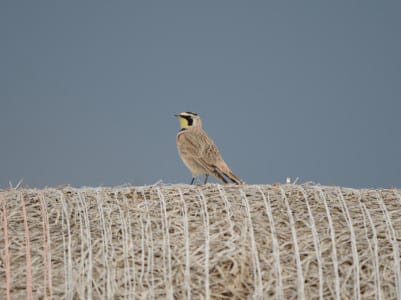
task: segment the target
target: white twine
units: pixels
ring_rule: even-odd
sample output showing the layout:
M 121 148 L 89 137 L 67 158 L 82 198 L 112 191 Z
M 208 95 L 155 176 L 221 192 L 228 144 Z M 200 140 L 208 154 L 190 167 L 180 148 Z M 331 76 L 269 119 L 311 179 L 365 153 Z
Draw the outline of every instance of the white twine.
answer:
M 330 212 L 326 198 L 325 194 L 319 186 L 317 186 L 316 189 L 319 193 L 320 197 L 320 199 L 322 199 L 325 209 L 328 222 L 330 231 L 332 250 L 333 271 L 335 276 L 335 289 L 336 297 L 337 299 L 341 299 L 340 292 L 340 279 L 338 271 L 338 260 L 336 248 L 336 241 L 335 228 L 334 228 Z
M 219 186 L 218 184 L 217 188 L 219 192 L 220 196 L 223 200 L 224 204 L 224 209 L 226 213 L 225 218 L 226 221 L 228 225 L 228 230 L 230 237 L 226 242 L 227 247 L 231 250 L 235 250 L 235 240 L 237 235 L 235 234 L 234 229 L 235 224 L 232 220 L 233 216 L 233 213 L 230 202 L 228 200 L 227 195 L 225 191 L 220 184 Z
M 144 191 L 142 188 L 142 193 L 144 200 L 145 209 L 146 215 L 146 222 L 144 230 L 144 235 L 142 236 L 144 244 L 146 242 L 148 246 L 146 250 L 148 255 L 147 259 L 147 263 L 146 274 L 144 275 L 146 284 L 149 288 L 149 299 L 155 299 L 155 293 L 154 295 L 156 289 L 154 276 L 153 272 L 154 268 L 154 253 L 153 236 L 152 225 L 150 215 L 148 199 L 147 199 Z M 144 268 L 143 263 L 145 259 L 143 259 L 142 264 Z M 150 282 L 148 281 L 150 276 Z
M 117 205 L 118 210 L 120 219 L 121 221 L 121 228 L 123 244 L 124 267 L 124 291 L 128 291 L 128 295 L 132 295 L 131 276 L 130 267 L 128 257 L 129 257 L 129 253 L 128 248 L 129 243 L 128 228 L 125 216 L 121 206 L 119 202 L 118 195 L 119 193 L 124 194 L 123 191 L 115 190 L 113 194 L 114 194 L 114 200 Z M 125 293 L 123 298 L 127 299 L 127 293 Z
M 276 291 L 277 299 L 281 300 L 284 299 L 283 290 L 282 273 L 280 261 L 280 250 L 274 221 L 272 211 L 270 200 L 270 196 L 267 192 L 267 197 L 258 185 L 257 188 L 261 194 L 263 199 L 271 230 L 271 234 L 273 247 L 272 246 L 273 255 L 275 259 L 275 273 L 277 278 L 276 283 Z
M 292 211 L 287 198 L 283 189 L 280 185 L 280 189 L 286 208 L 287 206 L 287 212 L 290 222 L 291 231 L 292 235 L 294 248 L 294 252 L 297 268 L 297 285 L 298 297 L 301 299 L 305 299 L 304 283 L 304 279 L 301 261 L 300 257 L 300 253 L 298 244 L 296 231 L 295 227 L 295 223 Z
M 209 224 L 209 216 L 207 208 L 207 203 L 206 198 L 203 193 L 201 189 L 197 189 L 199 196 L 202 212 L 202 216 L 205 229 L 204 233 L 205 237 L 205 259 L 204 263 L 205 273 L 205 297 L 207 300 L 210 299 L 210 293 L 209 272 L 209 264 L 210 246 L 210 242 L 209 237 L 210 239 L 209 231 L 210 233 Z
M 350 238 L 352 254 L 353 260 L 355 285 L 354 292 L 354 299 L 360 299 L 360 268 L 358 252 L 356 242 L 356 238 L 353 224 L 351 214 L 350 216 L 349 210 L 345 201 L 341 188 L 337 187 L 336 190 L 340 205 L 343 213 L 350 232 Z
M 398 279 L 396 283 L 397 285 L 397 299 L 401 299 L 401 279 L 400 268 L 401 270 L 400 261 L 400 257 L 398 254 L 397 259 L 397 263 L 398 267 L 397 272 Z M 401 193 L 398 193 L 394 192 L 396 198 L 399 200 L 399 201 L 401 205 Z M 396 247 L 397 247 L 399 253 L 399 249 L 397 239 L 394 240 L 395 246 Z
M 391 240 L 392 249 L 393 249 L 392 253 L 394 258 L 394 262 L 393 267 L 394 269 L 397 299 L 401 299 L 401 292 L 400 288 L 401 284 L 400 265 L 400 254 L 399 247 L 396 235 L 395 230 L 392 224 L 391 218 L 386 206 L 382 197 L 378 192 L 375 192 L 376 196 L 376 199 L 378 202 L 382 211 Z
M 250 211 L 249 203 L 245 193 L 241 188 L 240 193 L 246 213 L 248 222 L 250 239 L 251 245 L 251 251 L 253 263 L 254 281 L 254 287 L 255 293 L 253 299 L 263 299 L 263 288 L 261 272 L 259 259 L 259 255 L 257 249 L 254 234 L 254 228 Z
M 317 259 L 318 270 L 319 284 L 319 299 L 323 299 L 323 277 L 322 256 L 320 246 L 320 241 L 315 221 L 310 205 L 308 198 L 307 193 L 304 187 L 300 186 L 300 189 L 307 207 L 310 223 L 315 251 Z
M 65 291 L 66 299 L 73 299 L 74 283 L 73 278 L 72 265 L 73 267 L 72 260 L 72 244 L 70 226 L 70 215 L 67 203 L 64 199 L 64 195 L 61 190 L 59 192 L 60 197 L 60 201 L 62 208 L 62 215 L 61 213 L 62 221 L 62 227 L 63 231 L 62 235 L 63 243 L 64 264 L 65 282 Z M 65 237 L 65 233 L 67 230 L 67 243 Z
M 191 287 L 190 266 L 190 256 L 189 237 L 188 222 L 189 224 L 188 217 L 188 209 L 182 192 L 181 188 L 178 188 L 178 190 L 180 198 L 180 202 L 182 205 L 183 225 L 185 248 L 185 260 L 184 281 L 184 288 L 186 292 L 186 295 L 187 299 L 191 299 Z
M 102 236 L 102 245 L 103 247 L 102 252 L 103 262 L 106 269 L 105 280 L 103 288 L 106 292 L 107 298 L 112 298 L 111 287 L 112 283 L 111 282 L 111 268 L 109 262 L 109 246 L 108 248 L 109 240 L 109 235 L 106 226 L 105 215 L 103 207 L 103 199 L 101 195 L 101 190 L 99 187 L 96 191 L 96 201 L 99 214 L 100 218 L 99 219 Z
M 165 278 L 165 282 L 167 282 L 166 290 L 166 294 L 169 299 L 173 299 L 173 292 L 172 273 L 171 252 L 170 243 L 169 226 L 166 208 L 166 201 L 164 196 L 159 186 L 157 189 L 160 202 L 162 219 L 163 243 L 163 270 Z M 167 268 L 166 265 L 166 255 L 167 257 Z M 166 269 L 169 272 L 166 275 Z
M 87 286 L 81 284 L 81 296 L 90 299 L 92 298 L 92 262 L 92 249 L 91 238 L 90 225 L 87 206 L 85 197 L 82 192 L 77 191 L 77 195 L 78 201 L 76 202 L 79 209 L 79 222 L 80 226 L 81 248 L 81 269 L 84 270 L 86 263 L 88 267 L 87 270 L 82 276 L 86 276 L 87 282 Z M 84 243 L 88 244 L 87 245 L 87 249 L 85 251 Z M 88 255 L 88 259 L 82 259 L 86 257 L 86 252 Z M 87 293 L 84 291 L 87 290 Z
M 127 255 L 131 255 L 132 259 L 131 258 L 131 263 L 128 262 L 128 270 L 129 290 L 129 297 L 131 297 L 135 299 L 136 291 L 136 278 L 135 273 L 136 275 L 135 258 L 135 250 L 134 246 L 133 237 L 131 218 L 131 214 L 127 211 L 126 214 L 127 215 L 126 219 L 128 224 L 127 229 L 127 238 L 129 247 L 127 249 Z M 126 193 L 123 193 L 123 203 L 127 208 L 128 211 L 129 204 L 126 194 Z
M 367 218 L 370 226 L 369 227 L 371 228 L 373 237 L 373 246 L 372 257 L 373 255 L 372 263 L 374 267 L 375 271 L 374 273 L 375 277 L 376 292 L 375 295 L 376 299 L 380 300 L 382 299 L 382 295 L 380 278 L 379 265 L 378 242 L 376 228 L 368 209 L 367 208 L 365 204 L 361 202 L 362 196 L 362 192 L 358 190 L 359 196 L 359 197 L 358 201 L 363 209 L 364 214 Z M 366 231 L 366 235 L 369 242 L 370 244 L 370 240 L 368 236 L 368 233 Z M 367 226 L 364 227 L 367 228 Z
M 45 244 L 44 247 L 46 255 L 45 254 L 44 260 L 46 261 L 45 266 L 48 268 L 45 272 L 45 274 L 48 284 L 50 295 L 50 299 L 54 298 L 53 297 L 52 275 L 52 271 L 51 262 L 52 262 L 51 255 L 51 243 L 50 239 L 49 220 L 49 215 L 48 217 L 46 198 L 44 192 L 42 191 L 40 192 L 39 193 L 40 203 L 42 215 L 46 217 L 43 221 L 44 229 L 44 235 L 45 233 L 44 240 Z M 45 294 L 44 296 L 45 300 L 47 299 L 46 286 L 45 287 Z

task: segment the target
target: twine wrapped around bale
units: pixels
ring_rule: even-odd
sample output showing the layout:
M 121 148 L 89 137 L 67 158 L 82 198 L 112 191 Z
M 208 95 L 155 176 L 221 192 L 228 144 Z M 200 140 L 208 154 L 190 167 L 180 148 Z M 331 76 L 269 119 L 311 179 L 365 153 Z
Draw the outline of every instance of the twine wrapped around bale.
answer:
M 362 190 L 306 184 L 300 185 L 287 184 L 279 186 L 261 185 L 225 186 L 210 184 L 204 186 L 168 185 L 139 187 L 97 188 L 61 188 L 6 190 L 0 192 L 0 299 L 189 299 L 295 299 L 401 299 L 401 272 L 400 265 L 401 231 L 401 191 L 396 189 L 382 190 Z

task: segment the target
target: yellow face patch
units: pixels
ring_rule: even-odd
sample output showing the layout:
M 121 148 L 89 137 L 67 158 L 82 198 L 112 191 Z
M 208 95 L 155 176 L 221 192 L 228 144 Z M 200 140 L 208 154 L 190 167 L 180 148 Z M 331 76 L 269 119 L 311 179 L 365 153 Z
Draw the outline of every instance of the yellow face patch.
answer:
M 189 126 L 188 120 L 180 116 L 179 115 L 179 120 L 181 128 L 188 128 Z

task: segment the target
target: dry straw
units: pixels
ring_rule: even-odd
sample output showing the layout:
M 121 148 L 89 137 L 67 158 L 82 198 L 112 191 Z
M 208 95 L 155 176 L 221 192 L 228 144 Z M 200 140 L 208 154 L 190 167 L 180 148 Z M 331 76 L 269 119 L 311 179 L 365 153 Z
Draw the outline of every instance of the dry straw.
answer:
M 280 186 L 260 185 L 226 186 L 210 184 L 203 186 L 173 185 L 160 185 L 143 187 L 93 188 L 62 188 L 7 190 L 0 190 L 0 299 L 278 299 L 401 299 L 401 271 L 400 267 L 401 237 L 401 191 L 396 189 L 380 190 L 367 189 L 361 190 L 313 185 L 284 184 Z

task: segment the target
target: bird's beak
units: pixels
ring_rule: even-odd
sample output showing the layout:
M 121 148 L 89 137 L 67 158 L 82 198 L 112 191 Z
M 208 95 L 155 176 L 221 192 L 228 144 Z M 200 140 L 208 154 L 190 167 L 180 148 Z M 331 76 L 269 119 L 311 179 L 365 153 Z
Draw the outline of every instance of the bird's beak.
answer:
M 176 117 L 177 117 L 181 116 L 178 114 L 173 115 Z

